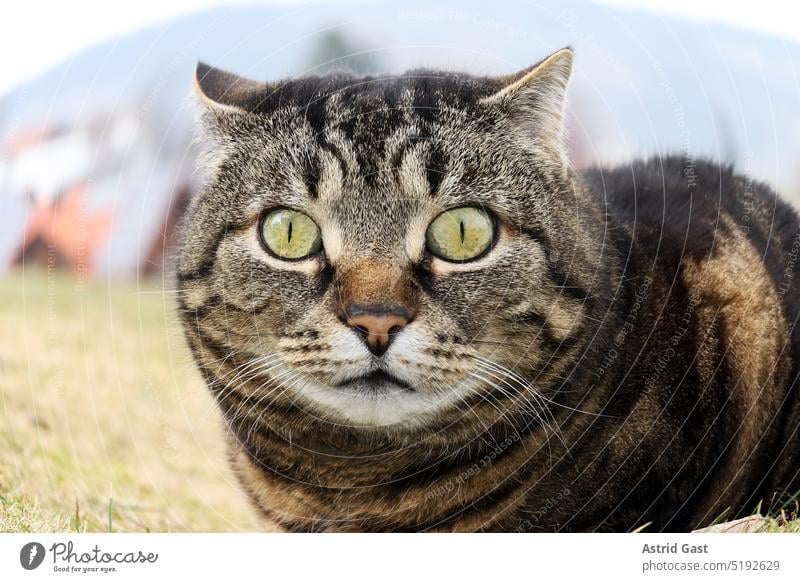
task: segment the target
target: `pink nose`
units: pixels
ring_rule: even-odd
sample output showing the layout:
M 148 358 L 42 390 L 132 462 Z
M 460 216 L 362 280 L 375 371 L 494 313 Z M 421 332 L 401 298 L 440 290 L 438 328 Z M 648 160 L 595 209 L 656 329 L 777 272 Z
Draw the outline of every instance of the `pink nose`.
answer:
M 399 331 L 409 323 L 411 318 L 407 312 L 400 310 L 364 309 L 354 307 L 346 309 L 346 324 L 354 329 L 361 335 L 370 351 L 377 356 L 383 355 L 387 351 L 390 344 Z

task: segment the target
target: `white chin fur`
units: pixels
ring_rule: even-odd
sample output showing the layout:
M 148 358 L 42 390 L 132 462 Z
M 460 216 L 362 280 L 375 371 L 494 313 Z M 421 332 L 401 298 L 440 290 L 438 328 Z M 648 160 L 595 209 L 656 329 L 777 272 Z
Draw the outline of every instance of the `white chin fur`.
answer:
M 309 380 L 295 387 L 297 392 L 320 409 L 327 418 L 333 413 L 343 424 L 392 428 L 424 426 L 437 413 L 457 401 L 462 390 L 455 388 L 439 395 L 422 394 L 396 387 L 390 387 L 373 392 L 361 391 L 328 386 Z

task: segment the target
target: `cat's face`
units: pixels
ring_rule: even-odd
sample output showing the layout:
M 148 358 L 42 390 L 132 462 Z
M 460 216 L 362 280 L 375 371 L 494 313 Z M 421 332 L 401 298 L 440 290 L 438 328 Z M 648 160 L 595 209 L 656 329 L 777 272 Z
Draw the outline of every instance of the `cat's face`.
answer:
M 396 78 L 331 77 L 295 80 L 278 85 L 261 85 L 200 65 L 196 79 L 203 106 L 208 186 L 192 203 L 179 265 L 183 317 L 198 360 L 222 392 L 233 383 L 246 385 L 254 408 L 284 401 L 331 421 L 357 425 L 427 425 L 471 399 L 495 392 L 509 397 L 504 406 L 530 406 L 535 388 L 561 373 L 556 353 L 567 349 L 580 327 L 585 293 L 575 281 L 587 280 L 592 268 L 590 252 L 579 243 L 583 236 L 561 144 L 563 97 L 571 65 L 571 51 L 564 50 L 519 75 L 502 79 L 484 79 L 418 71 Z M 218 372 L 225 358 L 237 362 L 235 372 Z

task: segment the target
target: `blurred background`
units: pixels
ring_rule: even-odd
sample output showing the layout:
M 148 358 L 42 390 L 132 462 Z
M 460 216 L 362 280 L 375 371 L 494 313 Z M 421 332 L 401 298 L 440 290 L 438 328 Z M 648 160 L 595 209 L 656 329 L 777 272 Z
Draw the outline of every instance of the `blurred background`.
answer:
M 194 168 L 191 77 L 197 59 L 261 80 L 346 67 L 362 73 L 399 72 L 411 67 L 432 66 L 478 73 L 506 73 L 528 66 L 561 46 L 572 45 L 578 55 L 570 99 L 569 140 L 575 165 L 621 163 L 636 157 L 679 150 L 729 163 L 776 188 L 792 201 L 800 201 L 800 47 L 793 37 L 793 16 L 760 1 L 755 9 L 727 2 L 714 10 L 698 2 L 669 3 L 670 14 L 654 10 L 660 3 L 563 1 L 510 2 L 413 0 L 404 2 L 274 3 L 219 5 L 214 2 L 164 2 L 123 7 L 90 2 L 81 10 L 49 9 L 34 0 L 24 11 L 25 21 L 7 20 L 6 54 L 13 63 L 8 77 L 0 81 L 0 271 L 21 264 L 54 265 L 90 276 L 122 278 L 161 272 L 173 254 L 175 225 L 201 180 Z
M 568 131 L 572 160 L 578 166 L 624 163 L 634 158 L 677 151 L 730 164 L 779 190 L 791 203 L 800 204 L 800 32 L 797 10 L 776 0 L 713 2 L 694 0 L 538 0 L 511 2 L 493 0 L 306 2 L 301 0 L 225 3 L 213 0 L 172 0 L 127 2 L 26 0 L 5 8 L 0 25 L 0 394 L 0 531 L 223 531 L 252 529 L 255 524 L 225 461 L 223 426 L 185 347 L 175 316 L 171 266 L 175 251 L 175 227 L 204 177 L 195 167 L 192 74 L 198 59 L 262 81 L 347 67 L 361 73 L 398 72 L 415 67 L 441 67 L 481 74 L 509 73 L 531 65 L 558 48 L 571 44 L 577 55 L 569 99 Z

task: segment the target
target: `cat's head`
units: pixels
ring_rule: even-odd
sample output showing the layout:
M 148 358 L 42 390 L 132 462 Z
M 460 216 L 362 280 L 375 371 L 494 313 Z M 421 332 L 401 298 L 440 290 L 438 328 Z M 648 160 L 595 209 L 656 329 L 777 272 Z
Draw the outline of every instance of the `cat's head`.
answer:
M 538 405 L 547 386 L 564 377 L 584 335 L 587 295 L 597 269 L 596 240 L 565 156 L 563 133 L 564 99 L 572 64 L 572 50 L 564 49 L 516 75 L 491 78 L 418 70 L 397 76 L 365 77 L 338 75 L 295 79 L 269 84 L 247 80 L 202 64 L 196 71 L 207 187 L 194 199 L 187 219 L 179 265 L 182 315 L 197 360 L 220 395 L 240 384 L 250 396 L 244 406 L 268 409 L 275 401 L 297 406 L 314 416 L 352 425 L 426 426 L 465 408 L 471 400 L 491 398 L 501 412 Z

